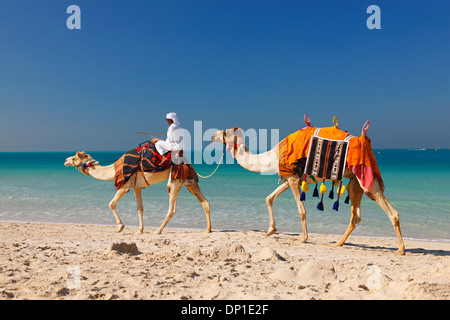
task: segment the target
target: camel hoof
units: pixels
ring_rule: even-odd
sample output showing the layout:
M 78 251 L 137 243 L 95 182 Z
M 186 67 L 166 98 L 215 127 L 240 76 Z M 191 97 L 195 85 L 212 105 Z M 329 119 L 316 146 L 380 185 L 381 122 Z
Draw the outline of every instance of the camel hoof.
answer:
M 399 255 L 405 255 L 405 251 L 404 250 L 400 250 L 400 249 L 394 252 L 396 253 L 394 254 Z
M 135 232 L 134 235 L 136 235 L 143 234 L 143 230 L 139 230 Z
M 306 243 L 307 242 L 307 238 L 301 237 L 303 238 L 294 239 L 295 243 L 296 242 Z
M 161 234 L 161 230 L 156 230 L 154 233 L 154 235 L 160 235 Z
M 333 247 L 339 247 L 343 245 L 343 244 L 338 243 L 334 243 L 330 245 Z
M 270 236 L 276 233 L 277 231 L 277 229 L 273 227 L 270 227 L 267 233 L 267 236 Z
M 119 224 L 121 225 L 118 225 L 117 233 L 120 233 L 122 230 L 123 232 L 123 230 L 125 226 L 123 224 Z
M 208 229 L 203 232 L 204 233 L 211 233 L 211 229 Z

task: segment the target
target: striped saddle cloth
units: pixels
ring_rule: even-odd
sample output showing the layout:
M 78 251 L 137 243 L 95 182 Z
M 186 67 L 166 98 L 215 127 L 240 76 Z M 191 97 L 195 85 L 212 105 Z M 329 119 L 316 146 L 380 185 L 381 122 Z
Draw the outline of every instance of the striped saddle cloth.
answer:
M 343 140 L 335 140 L 319 137 L 318 136 L 320 129 L 319 127 L 315 132 L 310 141 L 310 145 L 304 173 L 321 179 L 338 180 L 342 180 L 346 166 L 347 150 L 348 152 L 349 140 L 354 137 L 350 135 Z
M 121 157 L 115 164 L 115 185 L 117 190 L 127 183 L 133 174 L 138 171 L 147 172 L 158 172 L 168 170 L 171 164 L 170 157 L 163 163 L 161 163 L 162 156 L 157 151 L 154 143 L 150 142 L 146 144 L 130 150 Z
M 188 180 L 187 183 L 198 182 L 198 177 L 194 167 L 183 158 L 183 149 L 178 153 L 181 158 L 181 161 L 172 161 L 172 153 L 169 152 L 165 161 L 161 163 L 162 157 L 157 151 L 154 143 L 150 142 L 146 144 L 130 150 L 126 153 L 114 164 L 115 168 L 115 186 L 118 191 L 121 188 L 128 182 L 132 175 L 139 171 L 143 172 L 159 172 L 167 170 L 172 166 L 172 179 Z

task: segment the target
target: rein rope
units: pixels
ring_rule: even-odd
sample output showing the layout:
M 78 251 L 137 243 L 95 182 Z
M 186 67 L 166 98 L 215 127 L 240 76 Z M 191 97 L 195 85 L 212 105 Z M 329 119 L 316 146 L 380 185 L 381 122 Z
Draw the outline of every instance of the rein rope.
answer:
M 197 171 L 197 175 L 202 178 L 205 179 L 207 179 L 214 175 L 215 173 L 218 169 L 221 164 L 226 151 L 225 148 L 226 150 L 226 145 L 224 142 L 223 152 L 220 160 L 217 166 L 213 172 L 209 175 L 208 176 L 204 176 L 200 175 Z

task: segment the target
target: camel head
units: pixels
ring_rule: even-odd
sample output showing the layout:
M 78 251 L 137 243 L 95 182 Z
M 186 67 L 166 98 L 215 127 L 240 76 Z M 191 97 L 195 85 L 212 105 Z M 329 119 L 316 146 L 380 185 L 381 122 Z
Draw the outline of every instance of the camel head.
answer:
M 84 174 L 88 176 L 90 174 L 86 172 L 84 166 L 83 168 L 83 164 L 88 164 L 90 165 L 96 162 L 90 155 L 83 151 L 82 152 L 78 152 L 73 156 L 66 159 L 64 164 L 66 167 L 73 166 L 75 167 Z
M 214 133 L 211 139 L 214 142 L 220 142 L 226 144 L 227 146 L 228 151 L 229 151 L 234 148 L 235 151 L 238 147 L 243 147 L 245 150 L 245 141 L 244 134 L 242 129 L 237 127 L 235 127 L 230 129 L 224 130 L 219 130 Z

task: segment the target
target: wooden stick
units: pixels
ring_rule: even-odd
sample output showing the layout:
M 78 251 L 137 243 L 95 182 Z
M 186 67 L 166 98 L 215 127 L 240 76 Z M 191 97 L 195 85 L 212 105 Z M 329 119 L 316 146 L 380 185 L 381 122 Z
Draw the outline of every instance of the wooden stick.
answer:
M 146 134 L 150 135 L 163 136 L 167 136 L 164 134 L 151 133 L 141 132 L 134 132 L 137 134 Z

